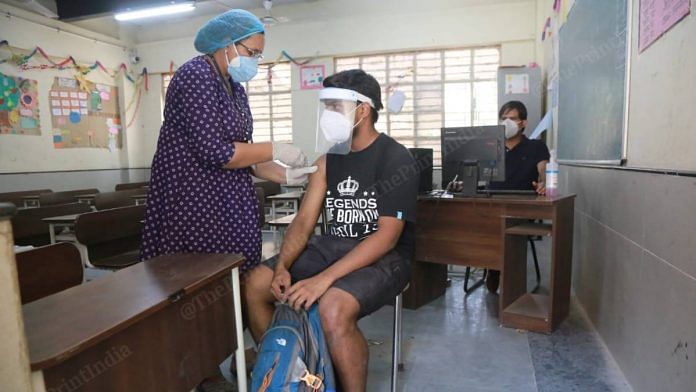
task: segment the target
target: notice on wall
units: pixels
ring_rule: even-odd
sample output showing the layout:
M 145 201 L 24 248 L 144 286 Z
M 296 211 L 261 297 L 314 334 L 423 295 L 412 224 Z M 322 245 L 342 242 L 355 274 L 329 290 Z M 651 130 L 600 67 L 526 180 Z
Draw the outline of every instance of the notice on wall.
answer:
M 302 90 L 322 89 L 323 85 L 323 81 L 325 77 L 325 65 L 305 65 L 300 67 L 300 80 L 301 78 L 300 86 Z
M 530 94 L 529 79 L 529 74 L 507 74 L 505 82 L 506 86 L 505 87 L 505 95 L 520 94 Z
M 10 76 L 0 73 L 0 134 L 29 135 L 41 135 L 38 101 L 38 85 L 36 81 L 19 77 Z
M 646 49 L 672 27 L 690 13 L 691 4 L 691 0 L 640 0 L 640 12 L 639 51 L 642 52 Z
M 89 87 L 75 83 L 75 79 L 56 77 L 49 93 L 52 120 L 53 140 L 55 148 L 105 148 L 111 151 L 121 147 L 122 143 L 120 112 L 118 102 L 118 92 L 116 87 L 107 85 L 90 83 Z

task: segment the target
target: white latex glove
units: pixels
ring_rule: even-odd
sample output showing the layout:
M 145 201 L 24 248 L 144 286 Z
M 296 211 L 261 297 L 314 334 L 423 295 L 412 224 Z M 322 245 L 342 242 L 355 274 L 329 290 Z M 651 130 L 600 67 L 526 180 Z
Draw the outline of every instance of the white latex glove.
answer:
M 307 166 L 307 158 L 300 148 L 298 148 L 293 145 L 284 143 L 272 143 L 273 150 L 272 154 L 273 159 L 281 162 L 286 165 L 294 168 L 299 167 L 303 167 Z
M 317 171 L 318 167 L 316 166 L 308 166 L 310 167 L 290 168 L 286 168 L 286 185 L 303 185 L 308 182 L 309 175 Z

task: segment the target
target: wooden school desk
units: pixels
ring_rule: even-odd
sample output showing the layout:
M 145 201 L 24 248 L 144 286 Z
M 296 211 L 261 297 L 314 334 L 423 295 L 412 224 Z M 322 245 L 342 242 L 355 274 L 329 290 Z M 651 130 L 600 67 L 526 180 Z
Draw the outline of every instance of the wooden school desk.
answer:
M 25 305 L 23 314 L 35 391 L 147 391 L 189 392 L 206 377 L 217 373 L 219 364 L 236 349 L 237 374 L 245 374 L 238 267 L 245 261 L 241 255 L 163 255 Z M 246 392 L 245 379 L 239 390 Z
M 418 201 L 415 260 L 412 265 L 412 276 L 409 290 L 404 293 L 404 307 L 415 309 L 444 294 L 446 287 L 447 272 L 446 265 L 450 264 L 490 269 L 501 271 L 500 317 L 503 325 L 537 331 L 550 332 L 567 316 L 570 296 L 574 201 L 575 195 L 551 197 L 519 195 L 497 195 L 489 197 L 480 197 L 441 199 L 430 197 L 420 197 Z M 539 295 L 526 292 L 526 247 L 527 235 L 551 235 L 551 263 L 549 295 Z M 541 219 L 552 222 L 549 224 L 533 224 L 528 221 Z

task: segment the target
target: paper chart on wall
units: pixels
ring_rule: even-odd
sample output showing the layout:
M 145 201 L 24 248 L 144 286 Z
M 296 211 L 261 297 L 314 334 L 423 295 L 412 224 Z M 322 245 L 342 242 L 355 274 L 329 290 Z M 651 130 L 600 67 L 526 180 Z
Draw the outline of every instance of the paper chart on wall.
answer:
M 506 95 L 521 94 L 530 94 L 529 78 L 529 74 L 508 74 L 505 81 L 506 85 Z
M 120 112 L 118 102 L 118 91 L 116 87 L 102 84 L 89 83 L 89 86 L 70 82 L 75 79 L 56 77 L 49 95 L 51 107 L 53 138 L 54 148 L 106 148 L 112 151 L 122 147 Z
M 40 135 L 40 116 L 38 102 L 38 85 L 36 81 L 19 77 L 11 76 L 0 73 L 0 134 L 29 135 Z
M 690 0 L 642 0 L 640 1 L 639 42 L 639 51 L 642 52 L 663 35 L 663 34 L 689 14 L 691 6 Z

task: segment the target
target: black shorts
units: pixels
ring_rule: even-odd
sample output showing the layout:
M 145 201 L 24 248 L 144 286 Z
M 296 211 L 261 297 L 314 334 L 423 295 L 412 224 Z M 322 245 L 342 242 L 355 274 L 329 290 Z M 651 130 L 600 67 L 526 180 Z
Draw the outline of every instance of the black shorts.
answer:
M 357 299 L 360 306 L 360 318 L 372 313 L 387 304 L 391 304 L 396 296 L 403 291 L 410 279 L 410 260 L 394 249 L 373 264 L 355 271 L 337 280 L 332 286 L 347 292 Z M 358 245 L 360 240 L 325 235 L 311 237 L 305 250 L 292 265 L 289 271 L 291 275 L 293 283 L 309 278 L 323 271 Z M 278 260 L 278 256 L 274 256 L 261 264 L 274 270 Z

